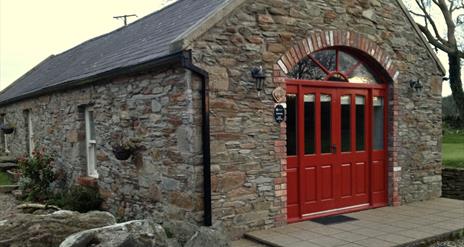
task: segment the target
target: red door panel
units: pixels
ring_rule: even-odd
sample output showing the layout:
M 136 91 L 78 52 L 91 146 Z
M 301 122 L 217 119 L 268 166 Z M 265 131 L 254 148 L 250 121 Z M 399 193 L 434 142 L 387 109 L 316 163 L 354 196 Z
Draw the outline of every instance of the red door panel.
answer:
M 366 163 L 362 162 L 359 162 L 355 164 L 355 175 L 354 179 L 356 186 L 356 195 L 362 195 L 367 194 L 366 174 Z
M 352 172 L 352 164 L 348 163 L 349 164 L 342 164 L 341 167 L 341 195 L 339 195 L 343 198 L 349 197 L 353 195 L 352 184 L 353 179 Z
M 385 168 L 383 160 L 373 160 L 371 165 L 372 167 L 372 190 L 375 194 L 375 192 L 384 191 L 386 183 L 384 173 Z
M 320 166 L 320 173 L 319 175 L 320 181 L 319 185 L 321 197 L 319 198 L 323 201 L 329 200 L 333 200 L 334 199 L 333 186 L 333 166 L 331 165 L 323 165 L 325 166 Z
M 317 175 L 316 168 L 317 167 L 307 167 L 306 169 L 305 167 L 305 172 L 303 182 L 304 180 L 304 185 L 305 203 L 315 203 L 317 200 L 317 185 L 316 183 L 317 179 L 316 173 Z
M 292 82 L 287 84 L 287 93 L 293 97 L 296 117 L 294 126 L 298 130 L 290 130 L 297 134 L 294 147 L 287 146 L 287 150 L 296 150 L 288 158 L 287 162 L 288 206 L 288 216 L 290 222 L 324 215 L 341 210 L 367 205 L 378 206 L 386 204 L 386 168 L 385 163 L 386 131 L 382 132 L 383 136 L 379 136 L 380 123 L 386 124 L 386 106 L 379 103 L 379 97 L 385 100 L 384 91 L 379 89 L 350 89 L 314 87 L 307 86 L 301 81 L 296 83 Z M 377 132 L 372 133 L 373 128 L 377 128 Z
M 287 210 L 288 218 L 291 219 L 299 219 L 301 215 L 300 212 L 298 190 L 299 192 L 298 179 L 298 174 L 296 169 L 292 169 L 292 170 L 287 169 Z

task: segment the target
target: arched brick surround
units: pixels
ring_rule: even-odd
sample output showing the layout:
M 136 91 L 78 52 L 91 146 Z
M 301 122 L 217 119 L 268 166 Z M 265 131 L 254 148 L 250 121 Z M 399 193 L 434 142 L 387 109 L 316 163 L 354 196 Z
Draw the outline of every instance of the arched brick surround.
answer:
M 399 206 L 401 202 L 399 191 L 399 182 L 401 175 L 401 168 L 398 164 L 397 159 L 398 150 L 397 139 L 398 125 L 396 117 L 399 111 L 399 107 L 397 99 L 399 94 L 396 86 L 399 72 L 393 63 L 393 61 L 386 51 L 364 35 L 350 31 L 324 31 L 322 32 L 313 32 L 309 33 L 308 37 L 299 41 L 279 58 L 273 67 L 273 80 L 276 87 L 286 88 L 285 81 L 289 70 L 305 57 L 310 54 L 319 50 L 336 46 L 343 46 L 357 49 L 365 53 L 378 62 L 390 77 L 392 84 L 390 88 L 389 122 L 388 169 L 388 186 L 389 188 L 388 199 L 391 205 L 395 206 Z M 275 150 L 277 157 L 281 158 L 282 179 L 276 179 L 276 197 L 280 197 L 282 202 L 287 202 L 286 171 L 287 160 L 286 151 L 286 122 L 280 124 L 281 131 L 280 140 L 275 142 Z M 286 224 L 287 212 L 285 207 L 280 217 L 275 219 L 277 224 Z
M 308 37 L 299 41 L 282 56 L 277 62 L 277 64 L 284 74 L 285 74 L 306 56 L 316 51 L 335 46 L 344 46 L 358 49 L 366 53 L 378 62 L 388 73 L 393 80 L 393 81 L 397 79 L 399 73 L 392 64 L 392 60 L 388 54 L 383 49 L 363 35 L 358 33 L 347 31 L 327 31 L 323 32 L 311 32 Z

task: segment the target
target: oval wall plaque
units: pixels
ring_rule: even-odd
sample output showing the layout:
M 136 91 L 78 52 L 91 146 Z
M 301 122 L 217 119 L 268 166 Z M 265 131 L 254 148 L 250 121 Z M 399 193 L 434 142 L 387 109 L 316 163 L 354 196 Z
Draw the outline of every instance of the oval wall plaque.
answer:
M 279 123 L 283 122 L 285 119 L 285 109 L 283 105 L 279 104 L 278 103 L 275 107 L 274 112 L 274 117 L 276 122 Z

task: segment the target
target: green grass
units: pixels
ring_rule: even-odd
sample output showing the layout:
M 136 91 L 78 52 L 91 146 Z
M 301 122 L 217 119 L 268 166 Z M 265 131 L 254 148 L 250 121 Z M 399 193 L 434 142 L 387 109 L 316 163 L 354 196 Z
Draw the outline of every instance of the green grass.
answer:
M 9 177 L 8 174 L 4 173 L 5 172 L 0 172 L 0 185 L 8 185 L 12 184 L 12 182 Z
M 453 167 L 464 168 L 464 130 L 459 133 L 454 132 L 445 132 L 443 139 L 442 149 L 443 155 L 443 165 L 447 167 Z

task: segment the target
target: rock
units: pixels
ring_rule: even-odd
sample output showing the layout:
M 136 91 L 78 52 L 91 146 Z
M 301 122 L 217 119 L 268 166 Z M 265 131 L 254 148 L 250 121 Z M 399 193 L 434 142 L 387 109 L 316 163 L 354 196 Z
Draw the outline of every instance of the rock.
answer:
M 60 247 L 85 247 L 89 246 L 96 247 L 167 247 L 168 243 L 166 234 L 163 228 L 159 225 L 149 220 L 136 220 L 109 226 L 87 230 L 72 235 L 65 239 L 60 245 Z
M 184 246 L 192 237 L 198 230 L 199 227 L 193 224 L 187 222 L 171 220 L 172 221 L 163 222 L 163 226 L 166 232 L 168 237 L 171 239 L 177 239 L 177 242 L 182 246 Z
M 213 247 L 230 246 L 229 241 L 222 225 L 221 224 L 217 224 L 212 227 L 200 227 L 196 225 L 186 222 L 182 221 L 176 221 L 172 220 L 174 221 L 163 222 L 163 226 L 169 238 L 170 246 L 174 247 L 178 246 L 191 247 L 199 246 L 206 247 Z
M 375 21 L 375 11 L 373 9 L 370 9 L 366 10 L 362 12 L 362 16 L 372 21 Z
M 15 157 L 9 156 L 0 156 L 0 163 L 17 163 L 17 161 Z
M 0 164 L 0 170 L 6 170 L 14 168 L 17 168 L 18 166 L 19 165 L 13 162 L 3 162 L 1 163 Z
M 0 185 L 0 193 L 10 193 L 15 190 L 19 188 L 19 185 Z
M 0 246 L 19 247 L 25 246 L 34 247 L 42 247 L 57 246 L 68 236 L 74 233 L 84 230 L 99 227 L 111 225 L 116 223 L 115 217 L 109 213 L 105 212 L 95 211 L 83 214 L 76 212 L 62 210 L 50 214 L 38 215 L 18 213 L 9 215 L 5 217 L 0 225 Z
M 199 246 L 206 247 L 227 247 L 231 246 L 227 237 L 224 232 L 223 228 L 217 225 L 213 227 L 200 227 L 199 229 L 190 239 L 183 247 L 195 247 Z

